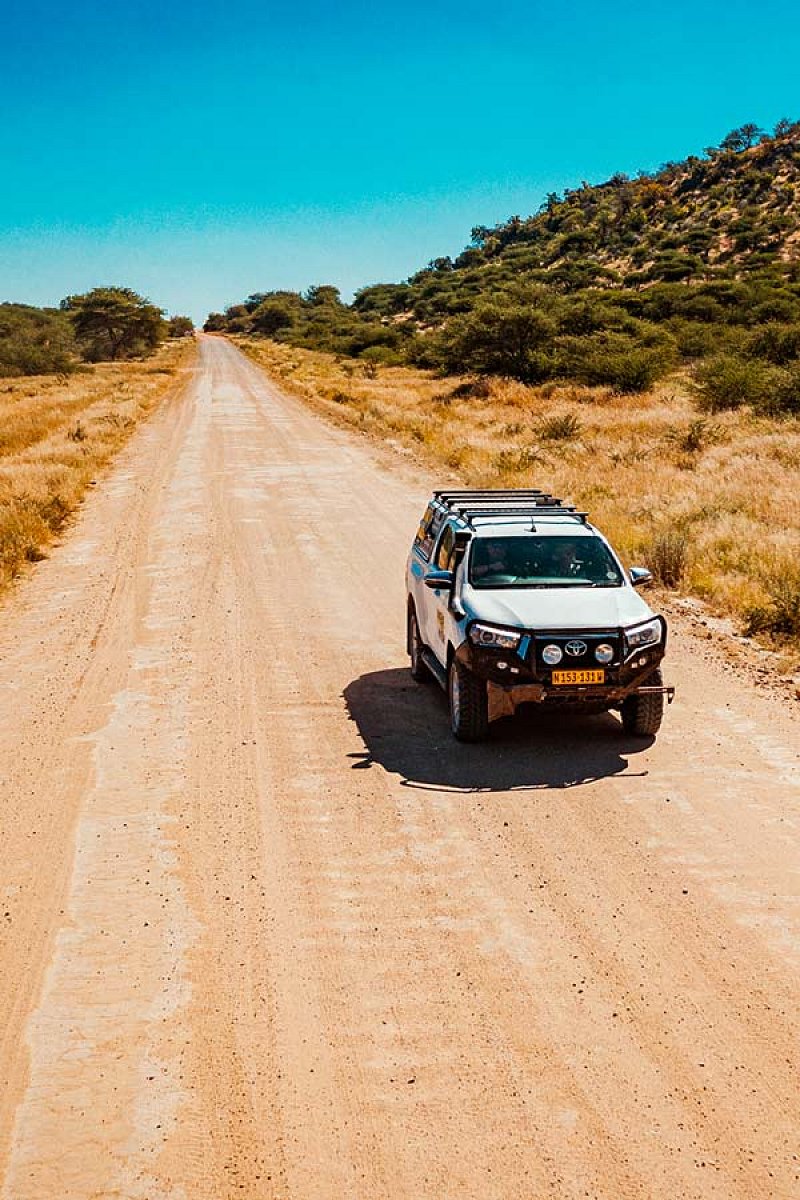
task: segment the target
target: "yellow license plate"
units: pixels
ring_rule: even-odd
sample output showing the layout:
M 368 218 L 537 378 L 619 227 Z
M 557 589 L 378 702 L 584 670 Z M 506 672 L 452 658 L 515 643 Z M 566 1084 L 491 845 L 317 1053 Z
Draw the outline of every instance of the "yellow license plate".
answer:
M 560 685 L 603 684 L 605 680 L 605 670 L 553 670 L 552 675 L 552 684 Z

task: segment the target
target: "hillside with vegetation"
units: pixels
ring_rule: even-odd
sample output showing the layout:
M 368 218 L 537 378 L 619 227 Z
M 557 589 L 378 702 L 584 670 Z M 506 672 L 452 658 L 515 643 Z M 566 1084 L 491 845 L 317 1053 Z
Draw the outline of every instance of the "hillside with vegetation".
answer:
M 747 404 L 767 413 L 800 412 L 800 122 L 780 121 L 771 135 L 746 124 L 703 153 L 632 178 L 619 173 L 604 183 L 550 194 L 536 215 L 473 229 L 471 243 L 457 258 L 438 257 L 403 283 L 364 287 L 347 306 L 333 286 L 315 286 L 303 294 L 284 291 L 260 292 L 208 319 L 205 329 L 272 338 L 279 342 L 391 365 L 414 364 L 446 373 L 466 372 L 508 377 L 529 385 L 554 380 L 611 387 L 622 393 L 640 393 L 674 372 L 690 373 L 701 405 L 714 412 Z

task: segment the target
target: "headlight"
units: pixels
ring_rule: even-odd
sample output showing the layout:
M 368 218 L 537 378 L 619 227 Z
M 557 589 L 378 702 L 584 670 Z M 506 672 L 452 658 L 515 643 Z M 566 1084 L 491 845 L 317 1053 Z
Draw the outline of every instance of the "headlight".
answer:
M 559 663 L 563 656 L 561 648 L 554 644 L 547 644 L 542 651 L 542 657 L 544 662 L 549 666 L 553 666 Z
M 602 643 L 595 648 L 595 657 L 598 662 L 604 665 L 610 664 L 614 657 L 614 649 L 610 644 Z
M 655 644 L 661 641 L 662 635 L 662 622 L 657 618 L 638 626 L 625 630 L 626 643 L 629 649 L 635 649 Z
M 475 623 L 469 629 L 469 639 L 474 644 L 494 648 L 508 650 L 514 650 L 519 646 L 522 633 L 479 623 Z

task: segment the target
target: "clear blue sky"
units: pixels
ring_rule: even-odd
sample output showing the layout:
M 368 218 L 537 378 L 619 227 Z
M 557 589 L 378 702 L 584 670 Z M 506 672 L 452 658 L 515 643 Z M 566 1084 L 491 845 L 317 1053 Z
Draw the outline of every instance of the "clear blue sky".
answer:
M 488 3 L 406 0 L 405 5 L 307 0 L 303 3 L 114 0 L 5 0 L 0 45 L 0 298 L 45 304 L 105 282 L 133 286 L 173 312 L 188 312 L 197 319 L 256 290 L 331 282 L 348 294 L 361 284 L 404 278 L 436 255 L 460 251 L 474 226 L 534 211 L 547 191 L 660 165 L 719 141 L 731 127 L 751 120 L 770 128 L 779 117 L 800 118 L 800 8 L 789 0 L 599 4 L 585 0 Z

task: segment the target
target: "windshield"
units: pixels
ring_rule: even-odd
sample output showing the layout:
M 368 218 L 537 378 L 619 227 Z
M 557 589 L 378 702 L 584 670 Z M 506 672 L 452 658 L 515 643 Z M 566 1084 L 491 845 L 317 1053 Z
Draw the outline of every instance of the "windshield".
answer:
M 469 571 L 470 583 L 476 588 L 541 587 L 614 587 L 622 585 L 622 576 L 619 568 L 605 544 L 598 537 L 565 535 L 541 536 L 523 535 L 473 539 Z

